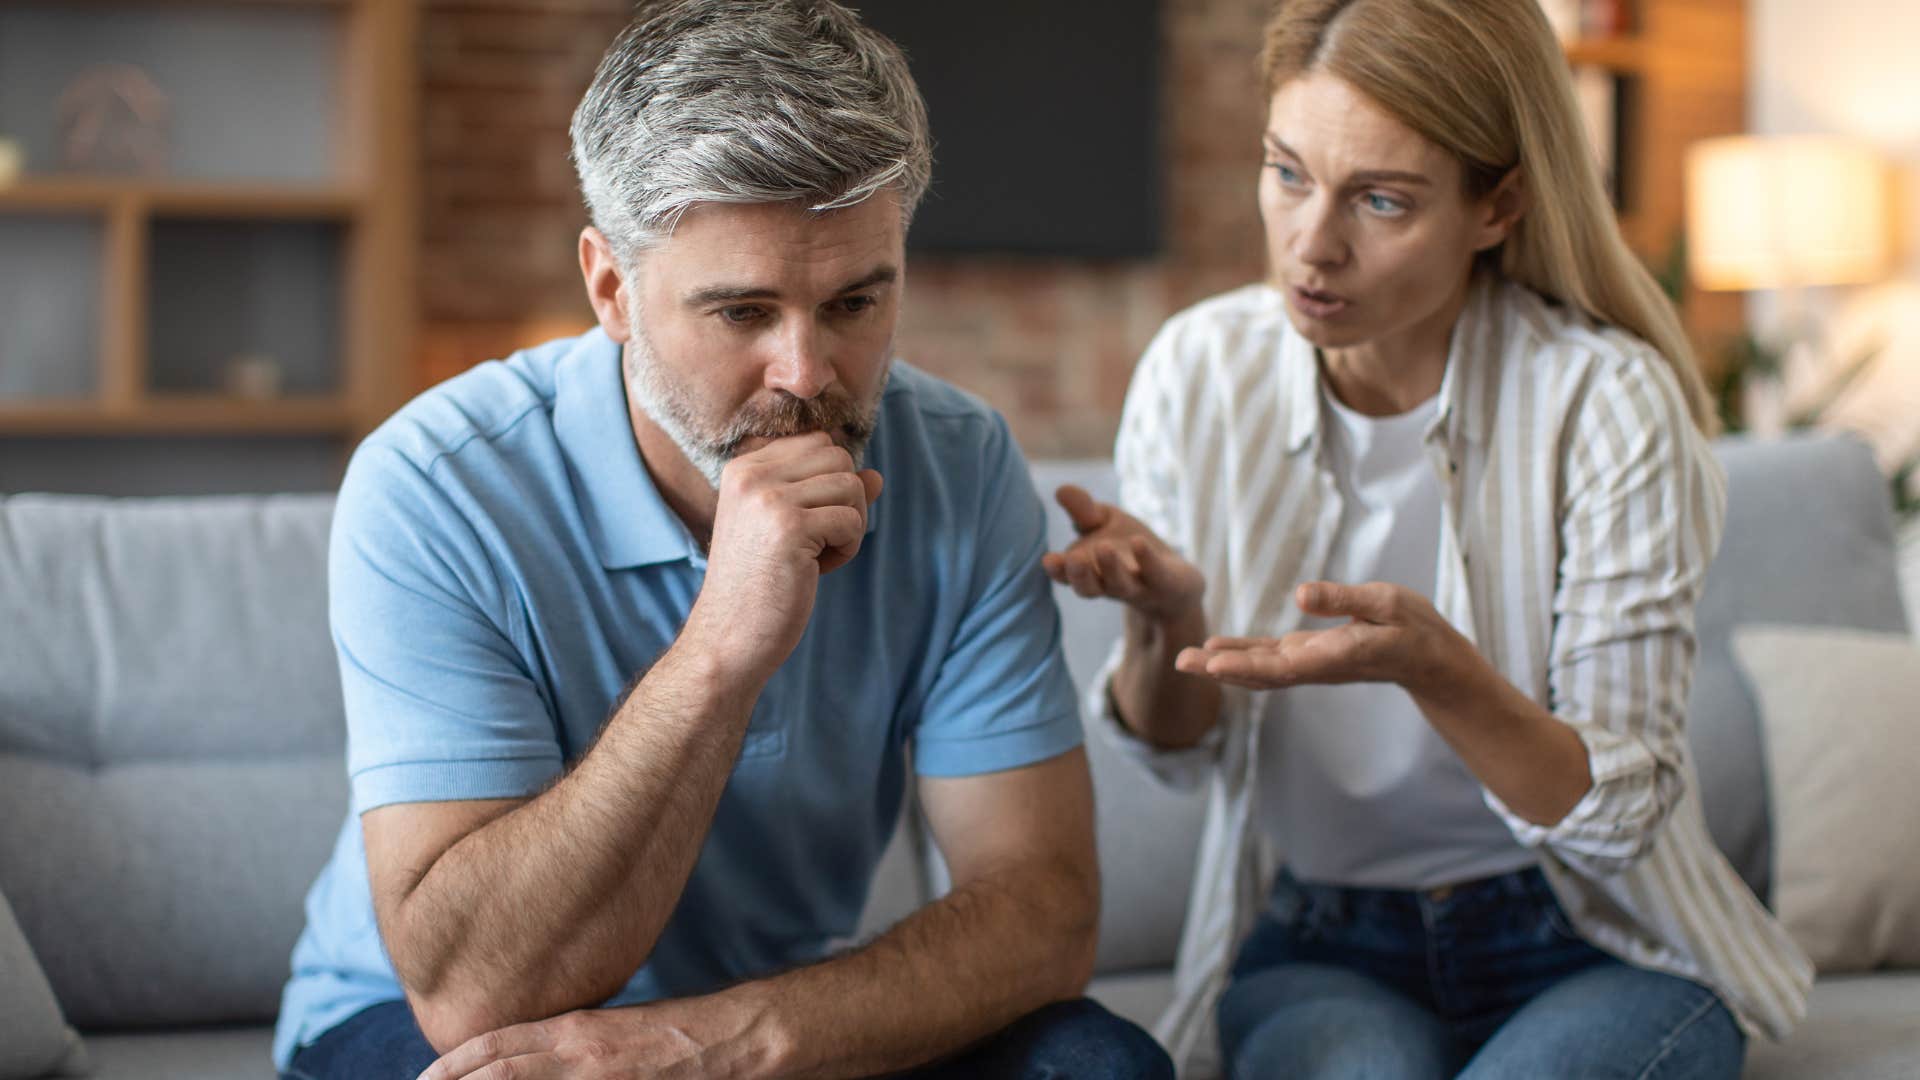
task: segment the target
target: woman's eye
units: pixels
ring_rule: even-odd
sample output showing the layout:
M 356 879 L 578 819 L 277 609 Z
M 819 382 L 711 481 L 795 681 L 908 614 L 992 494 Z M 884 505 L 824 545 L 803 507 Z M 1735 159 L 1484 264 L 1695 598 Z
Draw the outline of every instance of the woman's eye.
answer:
M 1301 178 L 1297 170 L 1286 164 L 1277 162 L 1269 162 L 1270 167 L 1274 169 L 1281 183 L 1288 186 L 1296 186 L 1300 184 Z
M 1384 216 L 1398 216 L 1406 210 L 1405 205 L 1399 201 L 1384 195 L 1373 193 L 1365 196 L 1365 203 L 1368 209 L 1377 214 Z

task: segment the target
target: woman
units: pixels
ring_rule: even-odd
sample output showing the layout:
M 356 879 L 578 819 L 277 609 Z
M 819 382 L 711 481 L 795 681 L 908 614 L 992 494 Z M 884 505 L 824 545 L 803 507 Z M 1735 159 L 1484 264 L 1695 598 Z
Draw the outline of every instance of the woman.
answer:
M 1082 538 L 1044 561 L 1054 579 L 1127 605 L 1126 630 L 1096 701 L 1122 746 L 1171 782 L 1212 778 L 1211 813 L 1171 1008 L 1160 1032 L 1191 1075 L 1221 1064 L 1231 1076 L 1552 1076 L 1738 1076 L 1749 1033 L 1780 1037 L 1800 1017 L 1811 968 L 1709 841 L 1682 730 L 1693 657 L 1692 612 L 1724 518 L 1724 481 L 1708 449 L 1711 410 L 1676 315 L 1622 241 L 1583 139 L 1566 63 L 1534 0 L 1286 0 L 1268 27 L 1264 61 L 1270 105 L 1260 194 L 1271 280 L 1204 302 L 1170 321 L 1146 353 L 1131 385 L 1119 438 L 1120 507 L 1061 490 Z

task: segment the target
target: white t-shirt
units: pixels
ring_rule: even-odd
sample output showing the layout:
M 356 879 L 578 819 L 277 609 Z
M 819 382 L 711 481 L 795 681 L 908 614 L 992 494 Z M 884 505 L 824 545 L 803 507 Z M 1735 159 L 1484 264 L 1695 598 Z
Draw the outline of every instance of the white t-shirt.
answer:
M 1481 786 L 1397 684 L 1375 683 L 1295 687 L 1272 695 L 1264 721 L 1260 818 L 1294 874 L 1303 881 L 1365 887 L 1424 889 L 1504 873 L 1536 861 L 1483 800 Z M 1437 414 L 1437 397 L 1397 416 L 1375 418 L 1356 413 L 1323 389 L 1327 462 L 1338 484 L 1342 513 L 1325 572 L 1326 580 L 1348 584 L 1390 581 L 1431 599 L 1435 591 L 1442 524 L 1442 488 L 1423 441 Z M 1306 619 L 1303 630 L 1343 625 L 1346 619 Z

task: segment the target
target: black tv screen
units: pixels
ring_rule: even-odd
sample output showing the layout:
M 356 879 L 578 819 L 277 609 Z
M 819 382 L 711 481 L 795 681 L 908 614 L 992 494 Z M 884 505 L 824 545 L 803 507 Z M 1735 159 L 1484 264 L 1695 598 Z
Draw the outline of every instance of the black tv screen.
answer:
M 1159 250 L 1161 227 L 1158 78 L 1160 38 L 1158 0 L 854 0 L 865 21 L 903 46 L 928 104 L 936 154 L 932 188 L 914 223 L 908 246 L 917 251 L 944 253 L 993 252 L 1111 258 L 1150 256 Z

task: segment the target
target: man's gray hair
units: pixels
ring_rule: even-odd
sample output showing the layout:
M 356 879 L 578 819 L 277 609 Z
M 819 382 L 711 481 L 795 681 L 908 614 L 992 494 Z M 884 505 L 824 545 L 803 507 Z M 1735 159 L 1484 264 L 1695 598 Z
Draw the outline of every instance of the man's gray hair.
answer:
M 904 216 L 910 219 L 931 179 L 931 145 L 924 102 L 899 47 L 832 0 L 663 0 L 642 4 L 634 20 L 611 45 L 571 122 L 572 154 L 592 219 L 623 263 L 670 235 L 681 214 L 697 203 L 795 202 L 817 212 L 851 206 L 890 186 L 897 191 Z

